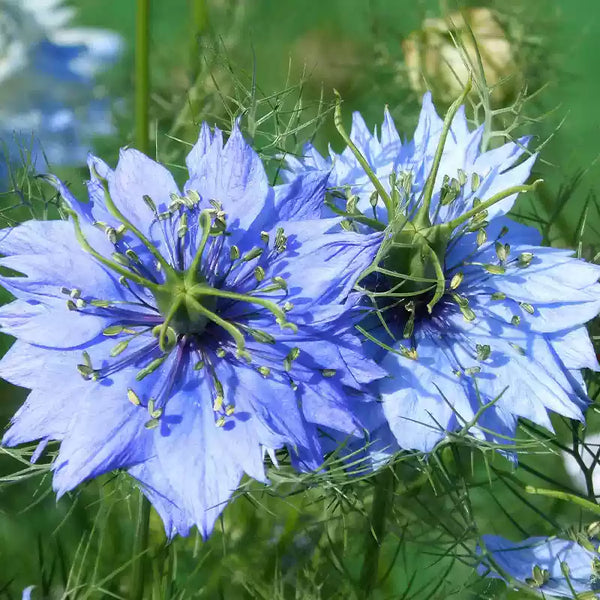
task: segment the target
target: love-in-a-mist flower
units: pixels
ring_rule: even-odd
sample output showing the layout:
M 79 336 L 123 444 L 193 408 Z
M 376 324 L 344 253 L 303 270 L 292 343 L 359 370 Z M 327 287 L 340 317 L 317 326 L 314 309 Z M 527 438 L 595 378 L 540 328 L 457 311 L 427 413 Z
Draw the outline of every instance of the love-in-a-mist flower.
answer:
M 583 543 L 571 540 L 557 538 L 533 537 L 516 543 L 495 535 L 485 535 L 481 537 L 486 549 L 479 570 L 481 574 L 507 579 L 511 578 L 546 597 L 581 598 L 596 598 L 600 588 L 600 556 L 597 551 L 597 542 L 587 540 Z M 588 596 L 579 596 L 587 592 Z
M 116 468 L 126 469 L 136 478 L 164 520 L 167 534 L 186 534 L 193 524 L 206 536 L 244 474 L 265 482 L 264 453 L 285 447 L 299 469 L 317 469 L 324 459 L 318 430 L 321 425 L 345 434 L 360 433 L 353 405 L 368 401 L 356 392 L 383 372 L 364 358 L 353 327 L 358 315 L 348 297 L 360 270 L 371 262 L 379 237 L 331 231 L 340 221 L 318 219 L 326 178 L 312 173 L 295 184 L 271 188 L 259 157 L 244 141 L 237 125 L 224 146 L 221 132 L 203 126 L 198 141 L 186 159 L 190 177 L 181 192 L 168 170 L 134 149 L 123 150 L 114 172 L 98 158 L 90 157 L 89 203 L 79 203 L 59 180 L 51 179 L 67 202 L 70 221 L 29 221 L 0 234 L 1 264 L 24 275 L 1 279 L 17 299 L 0 310 L 0 326 L 18 340 L 0 363 L 0 376 L 32 391 L 2 441 L 9 446 L 36 439 L 62 441 L 54 466 L 54 487 L 60 496 L 84 480 Z
M 73 27 L 70 23 L 75 11 L 65 5 L 63 0 L 0 0 L 0 140 L 4 144 L 1 148 L 0 179 L 7 177 L 8 162 L 23 163 L 23 153 L 31 152 L 30 161 L 33 169 L 44 169 L 46 157 L 52 165 L 77 164 L 84 161 L 92 136 L 109 134 L 112 129 L 108 102 L 96 84 L 96 76 L 116 59 L 122 46 L 121 38 L 114 32 L 91 28 Z
M 549 411 L 580 420 L 587 400 L 580 369 L 598 367 L 585 324 L 600 311 L 600 268 L 573 257 L 572 251 L 542 247 L 538 232 L 506 218 L 519 192 L 532 188 L 526 184 L 535 156 L 523 159 L 527 138 L 486 151 L 481 150 L 483 127 L 470 132 L 459 98 L 442 123 L 427 94 L 414 140 L 402 143 L 387 110 L 380 136 L 369 133 L 359 115 L 355 114 L 351 136 L 344 132 L 338 106 L 337 123 L 349 146 L 342 154 L 325 159 L 309 146 L 303 160 L 290 158 L 288 176 L 330 170 L 331 209 L 346 218 L 345 228 L 360 231 L 384 230 L 385 238 L 372 267 L 362 274 L 360 285 L 369 300 L 372 314 L 362 325 L 363 333 L 379 347 L 379 359 L 390 375 L 376 384 L 389 426 L 400 447 L 428 451 L 449 432 L 468 431 L 493 440 L 507 441 L 514 435 L 518 416 L 550 428 Z

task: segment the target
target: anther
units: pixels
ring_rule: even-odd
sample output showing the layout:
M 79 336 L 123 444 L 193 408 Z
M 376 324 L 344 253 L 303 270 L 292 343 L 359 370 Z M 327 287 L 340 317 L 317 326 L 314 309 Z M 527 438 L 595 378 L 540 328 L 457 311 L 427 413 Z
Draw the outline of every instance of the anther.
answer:
M 134 390 L 130 388 L 128 388 L 127 393 L 127 399 L 133 404 L 137 406 L 141 405 L 141 401 L 140 399 Z
M 476 348 L 477 358 L 480 361 L 485 361 L 490 356 L 491 352 L 491 348 L 490 346 L 486 344 L 482 345 L 483 344 L 476 344 Z
M 297 347 L 293 347 L 288 353 L 283 362 L 284 370 L 288 372 L 291 370 L 293 361 L 297 359 L 300 353 L 300 349 Z
M 451 290 L 453 290 L 459 287 L 462 282 L 464 278 L 464 276 L 463 272 L 457 272 L 452 278 L 449 286 Z
M 534 257 L 534 254 L 529 252 L 524 252 L 519 255 L 517 262 L 519 268 L 524 268 L 528 267 L 531 263 Z
M 275 242 L 275 247 L 276 251 L 280 253 L 285 251 L 287 248 L 287 236 L 285 236 L 283 228 L 279 227 L 276 231 Z

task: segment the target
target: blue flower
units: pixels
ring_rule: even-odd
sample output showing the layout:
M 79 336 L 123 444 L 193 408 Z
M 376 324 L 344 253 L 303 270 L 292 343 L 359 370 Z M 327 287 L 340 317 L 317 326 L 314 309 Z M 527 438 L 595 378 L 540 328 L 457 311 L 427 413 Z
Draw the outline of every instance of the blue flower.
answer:
M 449 432 L 468 431 L 479 437 L 508 443 L 514 435 L 519 416 L 551 429 L 550 411 L 581 421 L 588 401 L 580 369 L 599 367 L 584 324 L 600 311 L 600 268 L 573 257 L 572 251 L 542 247 L 539 233 L 506 217 L 520 191 L 524 191 L 535 155 L 521 162 L 527 138 L 486 152 L 480 151 L 482 128 L 470 131 L 462 108 L 455 104 L 445 122 L 441 122 L 427 94 L 413 142 L 402 143 L 387 111 L 379 138 L 368 132 L 361 117 L 355 113 L 350 139 L 373 173 L 369 175 L 350 148 L 326 161 L 308 146 L 304 159 L 290 158 L 288 180 L 299 174 L 329 172 L 329 185 L 333 190 L 329 208 L 346 217 L 346 227 L 359 231 L 384 230 L 384 239 L 376 260 L 360 282 L 374 313 L 361 325 L 365 335 L 378 345 L 377 358 L 391 376 L 375 383 L 388 425 L 401 448 L 429 451 Z M 377 433 L 383 440 L 387 431 Z
M 521 583 L 527 585 L 546 596 L 574 598 L 578 594 L 599 592 L 600 587 L 600 556 L 591 542 L 583 545 L 575 541 L 557 538 L 532 537 L 518 543 L 514 543 L 499 536 L 491 535 L 482 536 L 486 551 L 479 569 L 480 573 L 503 578 L 508 576 Z M 487 561 L 486 556 L 492 560 Z
M 37 170 L 45 168 L 44 153 L 52 165 L 73 165 L 84 161 L 91 136 L 105 135 L 112 131 L 109 106 L 95 83 L 96 75 L 113 62 L 120 52 L 122 44 L 120 37 L 112 32 L 97 29 L 68 27 L 74 11 L 65 7 L 62 0 L 39 1 L 33 0 L 0 0 L 0 45 L 3 57 L 0 67 L 0 135 L 6 160 L 1 161 L 0 178 L 5 179 L 7 175 L 6 161 L 20 163 L 23 150 L 31 151 L 31 166 Z
M 61 440 L 60 452 L 53 464 L 55 489 L 60 496 L 88 478 L 118 468 L 127 469 L 139 482 L 162 517 L 168 534 L 185 534 L 195 524 L 206 537 L 244 473 L 265 483 L 264 454 L 286 447 L 298 469 L 319 469 L 324 457 L 319 427 L 333 428 L 341 435 L 360 435 L 363 426 L 355 416 L 354 405 L 370 402 L 359 390 L 384 373 L 363 357 L 353 326 L 360 316 L 349 294 L 360 270 L 371 262 L 381 236 L 331 231 L 340 219 L 318 219 L 326 177 L 308 174 L 300 185 L 269 186 L 260 158 L 244 141 L 237 125 L 224 146 L 221 132 L 203 125 L 198 141 L 186 159 L 190 177 L 181 192 L 168 170 L 134 149 L 122 151 L 115 171 L 98 158 L 90 157 L 89 203 L 79 203 L 59 180 L 49 177 L 67 203 L 71 221 L 29 221 L 1 233 L 0 264 L 26 276 L 1 278 L 17 300 L 0 309 L 0 325 L 18 340 L 0 363 L 0 376 L 32 391 L 2 441 L 9 446 L 41 438 L 38 455 L 47 440 Z

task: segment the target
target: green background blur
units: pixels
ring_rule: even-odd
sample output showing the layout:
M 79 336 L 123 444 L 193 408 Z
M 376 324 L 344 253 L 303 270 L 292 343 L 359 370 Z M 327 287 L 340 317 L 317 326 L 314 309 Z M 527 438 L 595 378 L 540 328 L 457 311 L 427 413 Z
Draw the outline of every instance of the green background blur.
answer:
M 289 69 L 291 83 L 297 82 L 305 64 L 310 74 L 303 88 L 307 106 L 317 103 L 322 88 L 326 102 L 331 102 L 334 85 L 343 94 L 345 115 L 360 109 L 370 127 L 380 123 L 384 104 L 389 104 L 405 137 L 411 135 L 417 119 L 420 99 L 403 78 L 402 40 L 420 27 L 424 17 L 441 15 L 439 3 L 414 0 L 240 0 L 245 8 L 241 17 L 233 24 L 234 3 L 223 0 L 209 2 L 199 41 L 189 0 L 154 0 L 152 11 L 152 112 L 159 158 L 181 165 L 182 145 L 167 138 L 175 113 L 185 117 L 175 136 L 192 143 L 195 129 L 191 119 L 201 113 L 224 119 L 219 103 L 186 96 L 206 56 L 226 94 L 231 79 L 249 82 L 253 73 L 261 98 L 284 89 Z M 206 545 L 193 537 L 165 548 L 159 522 L 153 521 L 152 541 L 154 597 L 251 598 L 349 598 L 362 561 L 371 489 L 368 481 L 341 489 L 309 490 L 295 482 L 282 484 L 276 496 L 265 495 L 255 486 L 226 510 L 224 522 Z M 104 477 L 56 503 L 47 474 L 0 487 L 0 598 L 18 598 L 24 586 L 35 584 L 34 598 L 126 597 L 136 496 L 123 476 Z M 544 149 L 537 171 L 546 181 L 542 194 L 521 200 L 520 212 L 537 211 L 543 220 L 554 212 L 559 191 L 583 168 L 585 176 L 551 228 L 551 243 L 572 246 L 581 238 L 576 228 L 586 203 L 600 187 L 598 99 L 600 95 L 600 3 L 596 0 L 528 0 L 490 3 L 483 0 L 449 6 L 485 6 L 511 12 L 514 25 L 522 24 L 530 50 L 527 74 L 549 84 L 530 107 L 532 115 L 548 114 L 542 121 L 522 127 L 541 141 L 554 134 Z M 452 528 L 453 489 L 447 495 L 418 492 L 398 499 L 382 554 L 381 575 L 391 563 L 396 564 L 376 593 L 378 598 L 524 598 L 521 592 L 509 596 L 499 582 L 473 584 L 471 568 L 439 555 L 435 537 L 442 514 Z M 546 534 L 579 521 L 582 515 L 573 507 L 557 501 L 536 502 L 536 511 L 517 499 L 509 484 L 499 484 L 492 491 L 485 487 L 486 471 L 480 456 L 465 473 L 457 455 L 448 469 L 473 483 L 473 511 L 482 530 L 518 538 L 528 534 Z M 96 141 L 96 151 L 113 164 L 120 146 L 131 143 L 135 2 L 131 0 L 73 0 L 79 25 L 111 29 L 121 33 L 127 45 L 121 61 L 102 79 L 114 100 L 118 131 L 114 138 Z M 521 463 L 567 482 L 561 460 L 540 447 Z M 22 391 L 3 385 L 0 421 L 5 425 L 24 396 Z M 587 253 L 596 246 L 600 217 L 592 203 L 582 241 Z M 329 115 L 315 141 L 324 150 L 327 140 L 340 147 Z M 82 190 L 83 169 L 63 169 L 58 171 L 76 190 Z M 0 474 L 8 475 L 24 467 L 13 458 L 0 455 Z M 416 515 L 424 529 L 405 538 L 404 525 L 411 514 Z M 272 155 L 277 149 L 268 145 L 271 121 L 264 136 L 258 131 L 254 143 Z M 539 479 L 522 467 L 516 472 L 522 481 L 540 483 Z M 507 471 L 508 464 L 497 458 L 493 464 Z M 436 591 L 433 582 L 448 581 Z M 503 509 L 508 509 L 515 522 L 508 520 Z M 221 39 L 226 51 L 216 50 Z M 195 104 L 186 118 L 188 103 Z

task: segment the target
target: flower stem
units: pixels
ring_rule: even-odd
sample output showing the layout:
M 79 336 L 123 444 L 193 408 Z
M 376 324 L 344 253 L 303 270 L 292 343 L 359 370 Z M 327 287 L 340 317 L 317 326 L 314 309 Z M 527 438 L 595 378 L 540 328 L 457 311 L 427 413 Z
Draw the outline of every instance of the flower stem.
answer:
M 135 139 L 137 148 L 146 155 L 149 150 L 149 87 L 150 71 L 149 48 L 150 26 L 150 0 L 137 0 L 136 21 L 135 76 Z M 131 596 L 132 600 L 143 600 L 148 552 L 150 509 L 150 501 L 140 492 L 137 521 L 134 541 L 133 558 L 133 566 Z
M 146 155 L 149 150 L 149 87 L 150 71 L 149 48 L 150 26 L 150 0 L 137 0 L 136 21 L 135 75 L 135 140 L 137 148 Z
M 193 33 L 193 39 L 191 51 L 191 60 L 192 76 L 195 80 L 201 69 L 201 57 L 200 38 L 207 32 L 209 24 L 209 17 L 207 4 L 206 0 L 191 0 L 191 16 L 194 30 Z
M 140 492 L 140 497 L 134 542 L 133 559 L 132 585 L 130 598 L 133 600 L 143 600 L 144 596 L 144 587 L 147 569 L 150 512 L 151 508 L 149 500 Z
M 391 467 L 387 467 L 375 477 L 375 486 L 371 512 L 371 517 L 364 545 L 365 549 L 364 561 L 361 572 L 359 586 L 365 599 L 370 598 L 378 582 L 378 570 L 380 551 L 384 541 L 387 517 L 392 504 L 396 485 L 396 475 Z

